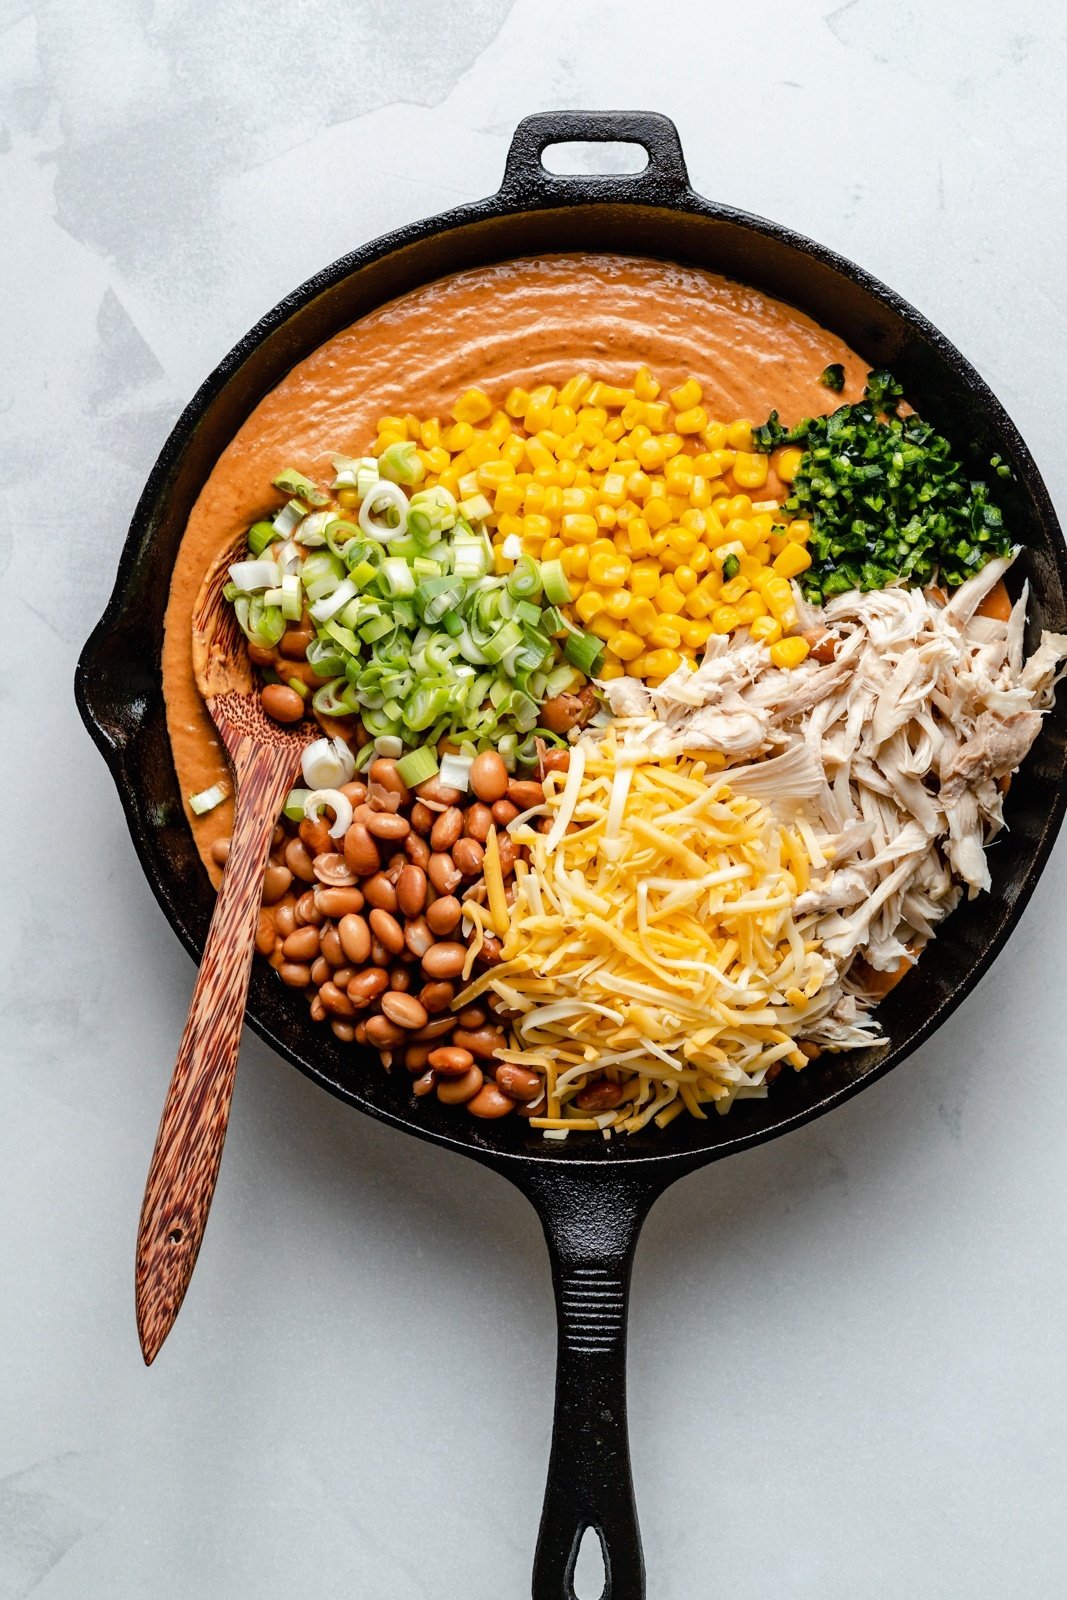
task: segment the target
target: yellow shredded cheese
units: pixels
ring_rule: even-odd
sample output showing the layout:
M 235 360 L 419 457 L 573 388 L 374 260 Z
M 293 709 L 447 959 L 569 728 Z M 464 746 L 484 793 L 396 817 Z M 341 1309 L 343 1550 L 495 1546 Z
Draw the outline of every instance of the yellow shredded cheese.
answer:
M 546 1091 L 530 1124 L 556 1136 L 569 1129 L 631 1132 L 654 1121 L 661 1128 L 683 1113 L 704 1118 L 707 1104 L 723 1111 L 736 1097 L 763 1093 L 766 1071 L 780 1061 L 803 1062 L 791 1031 L 833 970 L 815 942 L 799 937 L 791 907 L 810 878 L 811 852 L 806 830 L 785 824 L 757 799 L 731 792 L 727 778 L 704 759 L 654 754 L 608 730 L 573 747 L 566 783 L 548 782 L 537 815 L 551 818 L 547 833 L 520 819 L 509 827 L 515 842 L 528 848 L 529 862 L 516 872 L 513 904 L 506 903 L 494 830 L 487 841 L 485 864 L 489 921 L 502 939 L 503 962 L 466 987 L 455 1003 L 462 1008 L 491 990 L 510 1011 L 512 1038 L 503 1058 L 543 1071 Z M 583 1108 L 578 1097 L 595 1082 L 599 1090 Z

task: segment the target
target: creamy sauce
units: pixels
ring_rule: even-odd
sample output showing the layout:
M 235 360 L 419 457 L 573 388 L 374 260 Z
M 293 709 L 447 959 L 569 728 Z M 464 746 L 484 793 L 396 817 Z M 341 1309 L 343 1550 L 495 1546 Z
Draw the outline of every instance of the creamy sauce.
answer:
M 448 277 L 395 300 L 333 337 L 293 369 L 257 406 L 217 461 L 191 513 L 174 569 L 166 617 L 162 670 L 169 734 L 183 801 L 202 858 L 216 883 L 221 874 L 208 855 L 213 841 L 232 832 L 232 800 L 198 819 L 188 809 L 188 796 L 228 777 L 228 765 L 193 678 L 190 616 L 211 559 L 253 522 L 281 504 L 270 480 L 285 466 L 326 476 L 331 453 L 363 454 L 374 439 L 378 417 L 390 413 L 446 416 L 461 391 L 476 383 L 500 404 L 513 384 L 561 383 L 578 370 L 623 385 L 644 362 L 667 387 L 693 375 L 702 386 L 707 414 L 719 422 L 744 417 L 761 422 L 775 407 L 786 425 L 861 397 L 867 365 L 840 340 L 800 312 L 753 289 L 697 269 L 628 257 L 573 254 L 510 262 Z M 837 396 L 818 383 L 819 374 L 832 361 L 845 366 L 845 392 Z

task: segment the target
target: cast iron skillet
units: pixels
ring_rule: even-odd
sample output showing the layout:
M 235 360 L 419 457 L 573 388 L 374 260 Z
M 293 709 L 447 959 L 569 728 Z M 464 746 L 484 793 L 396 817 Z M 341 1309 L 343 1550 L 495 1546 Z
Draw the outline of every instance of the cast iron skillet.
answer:
M 243 338 L 202 386 L 169 437 L 136 508 L 110 604 L 83 651 L 76 674 L 77 705 L 114 776 L 141 864 L 171 925 L 198 959 L 214 899 L 183 816 L 165 728 L 159 665 L 168 578 L 190 508 L 218 455 L 262 396 L 317 345 L 382 303 L 441 275 L 513 257 L 572 250 L 621 252 L 696 264 L 763 288 L 828 325 L 871 362 L 891 366 L 922 413 L 972 453 L 978 471 L 997 450 L 1014 468 L 1014 480 L 1000 492 L 1010 524 L 1029 548 L 1017 568 L 1031 580 L 1031 640 L 1040 626 L 1067 629 L 1067 564 L 1055 515 L 1035 464 L 1012 422 L 973 368 L 925 318 L 858 267 L 784 228 L 710 202 L 692 192 L 676 129 L 664 116 L 634 112 L 566 112 L 532 116 L 518 125 L 497 195 L 398 230 L 340 260 L 297 289 Z M 992 854 L 993 892 L 961 908 L 912 974 L 882 1005 L 890 1046 L 822 1060 L 802 1074 L 782 1076 L 767 1100 L 739 1102 L 727 1118 L 690 1119 L 609 1144 L 581 1139 L 550 1147 L 519 1118 L 483 1126 L 405 1092 L 407 1083 L 383 1073 L 374 1055 L 343 1046 L 309 1022 L 305 1004 L 257 962 L 253 974 L 247 1020 L 259 1035 L 320 1086 L 371 1115 L 497 1168 L 535 1204 L 548 1241 L 559 1321 L 555 1425 L 533 1580 L 534 1600 L 574 1600 L 573 1575 L 580 1538 L 591 1525 L 603 1547 L 607 1600 L 636 1600 L 644 1594 L 644 1572 L 629 1463 L 625 1406 L 625 1321 L 630 1267 L 639 1230 L 652 1203 L 668 1185 L 695 1168 L 788 1131 L 836 1106 L 892 1068 L 938 1027 L 987 969 L 1018 919 L 1048 855 L 1065 807 L 1065 716 L 1055 711 L 1010 792 L 1008 831 Z M 640 174 L 620 177 L 559 177 L 545 171 L 540 156 L 549 144 L 573 140 L 634 142 L 648 153 Z

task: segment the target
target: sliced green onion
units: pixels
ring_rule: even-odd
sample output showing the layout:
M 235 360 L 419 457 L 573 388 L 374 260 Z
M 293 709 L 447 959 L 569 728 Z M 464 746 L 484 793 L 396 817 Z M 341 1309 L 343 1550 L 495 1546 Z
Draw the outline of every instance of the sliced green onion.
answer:
M 288 795 L 283 808 L 283 814 L 287 820 L 298 822 L 304 819 L 304 805 L 307 798 L 312 791 L 305 788 L 293 788 Z
M 604 652 L 604 642 L 594 635 L 575 630 L 569 633 L 564 646 L 564 656 L 570 663 L 588 676 L 593 674 L 601 663 Z
M 362 531 L 382 543 L 388 543 L 404 534 L 406 529 L 408 505 L 407 497 L 400 486 L 385 480 L 377 480 L 360 507 L 359 520 Z
M 395 735 L 380 735 L 374 741 L 375 750 L 379 756 L 392 759 L 398 759 L 403 753 L 403 741 Z
M 299 497 L 315 508 L 328 504 L 328 495 L 317 487 L 310 479 L 294 469 L 288 468 L 279 473 L 273 480 L 273 485 L 283 493 Z
M 278 567 L 273 561 L 262 559 L 236 562 L 229 567 L 230 578 L 240 591 L 247 593 L 269 589 L 277 586 L 281 575 Z
M 358 593 L 356 586 L 350 577 L 345 577 L 332 591 L 311 604 L 309 608 L 312 617 L 316 622 L 324 623 L 341 611 Z
M 415 444 L 409 441 L 392 444 L 386 448 L 378 459 L 379 474 L 381 478 L 398 484 L 411 485 L 419 483 L 426 474 L 422 461 L 418 457 Z
M 290 500 L 285 506 L 281 508 L 272 520 L 272 525 L 281 537 L 288 538 L 303 519 L 308 511 L 308 507 L 299 500 Z
M 413 787 L 433 777 L 438 771 L 438 763 L 436 753 L 432 747 L 425 745 L 414 749 L 397 762 L 397 774 L 405 785 Z
M 530 556 L 522 555 L 520 546 L 520 555 L 512 571 L 506 579 L 507 593 L 518 599 L 527 599 L 540 595 L 543 583 L 542 575 L 537 563 Z
M 256 521 L 250 528 L 247 536 L 249 550 L 254 558 L 262 555 L 267 546 L 275 540 L 282 537 L 281 533 L 271 522 L 263 521 Z
M 459 511 L 471 522 L 483 521 L 492 515 L 492 506 L 482 493 L 473 493 L 459 503 Z M 461 480 L 461 490 L 464 485 Z
M 307 686 L 299 677 L 291 677 L 286 680 L 287 686 L 294 690 L 305 701 L 308 697 L 309 691 Z
M 442 784 L 446 787 L 465 792 L 469 789 L 469 775 L 472 764 L 472 757 L 446 752 L 442 757 L 440 765 L 440 776 Z
M 297 622 L 301 619 L 303 607 L 301 579 L 297 574 L 287 574 L 282 578 L 280 603 L 283 615 L 287 621 Z
M 203 815 L 215 808 L 225 800 L 230 792 L 227 785 L 223 783 L 218 783 L 204 790 L 189 796 L 189 804 L 192 811 L 197 815 Z
M 572 592 L 561 563 L 558 559 L 542 563 L 540 573 L 545 596 L 552 605 L 557 607 L 572 601 Z
M 382 564 L 380 571 L 380 578 L 386 593 L 393 598 L 400 598 L 414 595 L 416 586 L 413 573 L 406 560 L 398 556 L 387 558 Z
M 327 544 L 327 529 L 335 519 L 332 513 L 324 511 L 318 511 L 304 518 L 294 530 L 293 539 L 305 548 L 317 548 Z

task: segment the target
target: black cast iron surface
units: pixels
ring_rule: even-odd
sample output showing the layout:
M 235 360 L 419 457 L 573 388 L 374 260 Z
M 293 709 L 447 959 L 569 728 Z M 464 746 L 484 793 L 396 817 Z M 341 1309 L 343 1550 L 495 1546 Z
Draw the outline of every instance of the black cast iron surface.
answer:
M 1014 480 L 1000 494 L 1009 524 L 1028 547 L 1016 568 L 1032 585 L 1029 645 L 1042 626 L 1067 631 L 1067 567 L 1060 530 L 1039 473 L 1016 428 L 974 369 L 924 317 L 861 269 L 784 228 L 708 201 L 692 192 L 676 129 L 663 116 L 636 112 L 562 112 L 529 117 L 517 128 L 497 195 L 396 231 L 352 253 L 303 284 L 253 328 L 206 381 L 178 421 L 145 487 L 124 546 L 111 602 L 83 650 L 74 685 L 81 715 L 112 771 L 142 867 L 170 923 L 190 953 L 198 959 L 214 900 L 183 815 L 166 732 L 160 665 L 167 582 L 190 509 L 221 451 L 264 394 L 319 344 L 380 304 L 444 274 L 515 257 L 567 250 L 611 251 L 683 262 L 738 278 L 805 310 L 873 363 L 891 366 L 918 409 L 971 455 L 979 472 L 996 450 L 1013 466 Z M 249 998 L 248 1024 L 291 1063 L 333 1094 L 383 1121 L 494 1166 L 522 1190 L 538 1210 L 548 1241 L 559 1319 L 556 1412 L 548 1483 L 534 1572 L 534 1600 L 573 1600 L 574 1563 L 583 1531 L 593 1526 L 605 1551 L 606 1600 L 640 1600 L 646 1591 L 625 1431 L 625 1325 L 629 1275 L 638 1233 L 651 1204 L 672 1181 L 699 1166 L 778 1135 L 834 1107 L 895 1066 L 943 1021 L 988 968 L 1021 914 L 1051 849 L 1064 810 L 1067 716 L 1053 712 L 1008 798 L 1009 831 L 992 854 L 993 891 L 956 911 L 950 930 L 880 1007 L 890 1046 L 823 1060 L 802 1074 L 780 1078 L 766 1101 L 740 1101 L 726 1118 L 688 1119 L 620 1141 L 547 1144 L 519 1118 L 482 1126 L 409 1094 L 405 1083 L 381 1071 L 375 1054 L 345 1047 L 310 1023 L 304 1003 L 256 962 Z M 564 141 L 631 141 L 645 148 L 649 165 L 639 174 L 607 177 L 555 177 L 540 162 L 547 146 Z

